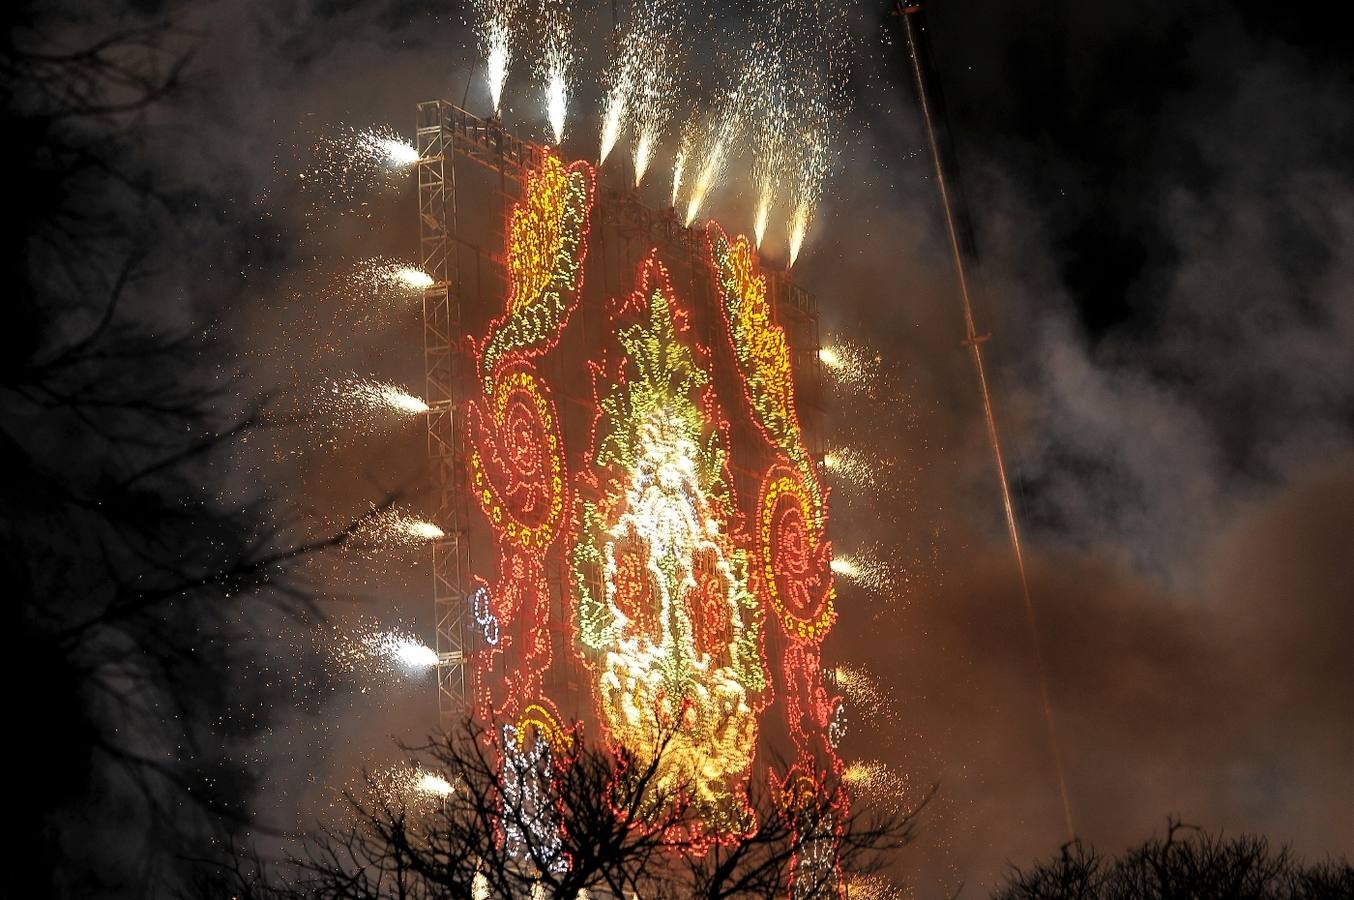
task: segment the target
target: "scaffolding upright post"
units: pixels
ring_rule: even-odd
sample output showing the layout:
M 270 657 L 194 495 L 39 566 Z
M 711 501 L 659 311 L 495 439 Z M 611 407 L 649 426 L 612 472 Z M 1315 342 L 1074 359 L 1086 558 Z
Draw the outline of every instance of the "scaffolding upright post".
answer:
M 420 267 L 434 281 L 423 293 L 425 368 L 429 458 L 436 501 L 434 521 L 445 533 L 432 544 L 434 610 L 438 661 L 438 706 L 442 727 L 448 728 L 467 711 L 466 620 L 471 573 L 468 542 L 464 417 L 458 408 L 463 397 L 463 327 L 457 252 L 453 240 L 456 226 L 455 137 L 449 122 L 451 106 L 440 100 L 417 105 L 418 191 L 420 234 Z

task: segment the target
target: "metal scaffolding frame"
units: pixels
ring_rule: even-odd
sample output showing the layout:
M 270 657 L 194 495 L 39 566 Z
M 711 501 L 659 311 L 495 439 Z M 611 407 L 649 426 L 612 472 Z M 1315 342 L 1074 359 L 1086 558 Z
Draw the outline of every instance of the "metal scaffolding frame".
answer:
M 471 567 L 466 529 L 468 513 L 465 491 L 456 488 L 464 482 L 466 469 L 464 424 L 457 408 L 462 398 L 463 332 L 458 260 L 450 239 L 456 228 L 455 142 L 441 102 L 418 105 L 417 149 L 420 155 L 417 168 L 420 235 L 420 268 L 433 279 L 423 296 L 425 372 L 429 458 L 437 497 L 434 519 L 445 534 L 432 545 L 434 611 L 436 627 L 435 648 L 438 655 L 438 705 L 443 727 L 466 707 L 466 598 L 470 589 Z

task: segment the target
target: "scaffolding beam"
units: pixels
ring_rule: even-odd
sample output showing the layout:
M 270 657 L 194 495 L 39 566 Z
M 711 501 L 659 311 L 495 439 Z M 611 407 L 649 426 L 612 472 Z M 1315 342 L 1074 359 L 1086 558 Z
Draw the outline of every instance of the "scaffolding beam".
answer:
M 451 239 L 456 227 L 455 138 L 445 102 L 431 102 L 418 105 L 417 148 L 420 156 L 417 168 L 420 235 L 420 267 L 434 282 L 424 291 L 423 302 L 428 451 L 436 500 L 434 519 L 445 534 L 432 545 L 432 564 L 439 717 L 444 728 L 450 728 L 467 711 L 466 622 L 471 573 L 470 544 L 465 535 L 468 513 L 464 489 L 465 457 L 464 417 L 458 414 L 462 396 L 463 340 L 458 255 Z

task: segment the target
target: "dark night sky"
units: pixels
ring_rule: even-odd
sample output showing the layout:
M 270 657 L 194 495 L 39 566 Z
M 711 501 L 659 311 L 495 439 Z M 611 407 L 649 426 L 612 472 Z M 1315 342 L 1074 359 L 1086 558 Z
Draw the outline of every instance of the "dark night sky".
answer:
M 936 2 L 928 21 L 979 254 L 975 270 L 980 329 L 993 331 L 989 362 L 1030 548 L 1032 583 L 1079 832 L 1114 851 L 1163 828 L 1168 814 L 1231 832 L 1255 828 L 1314 856 L 1354 848 L 1354 670 L 1348 648 L 1354 617 L 1354 219 L 1354 88 L 1347 42 L 1332 17 L 1256 3 Z M 857 104 L 799 271 L 818 295 L 826 331 L 883 353 L 881 396 L 844 395 L 832 413 L 837 435 L 891 461 L 875 498 L 843 486 L 836 493 L 835 543 L 845 551 L 872 547 L 896 574 L 885 598 L 843 589 L 842 618 L 826 658 L 870 669 L 889 701 L 877 721 L 857 721 L 846 755 L 877 756 L 907 775 L 915 791 L 934 781 L 941 789 L 902 865 L 923 896 L 980 896 L 1008 866 L 1053 853 L 1064 839 L 1037 707 L 1034 674 L 982 426 L 916 101 L 896 25 L 880 8 L 856 7 Z M 196 50 L 193 90 L 157 122 L 163 164 L 218 204 L 203 229 L 205 297 L 236 296 L 204 314 L 231 323 L 259 388 L 305 387 L 325 280 L 358 257 L 411 254 L 415 223 L 411 191 L 387 194 L 374 220 L 307 218 L 294 182 L 314 136 L 337 122 L 411 129 L 416 101 L 463 96 L 471 56 L 457 11 L 411 3 L 197 2 L 176 5 Z M 317 785 L 345 780 L 393 733 L 413 738 L 432 723 L 432 689 L 319 702 L 320 718 L 284 710 L 257 759 L 270 759 L 262 806 L 282 820 L 327 801 Z M 398 433 L 264 472 L 336 520 L 416 475 L 418 442 Z M 348 333 L 321 367 L 418 384 L 421 362 L 416 321 Z M 414 560 L 404 571 L 365 573 L 373 594 L 358 608 L 378 618 L 427 622 L 425 582 Z M 540 128 L 520 78 L 510 81 L 506 122 L 534 135 Z M 742 216 L 749 203 L 727 195 L 717 207 Z M 592 153 L 591 123 L 576 149 Z

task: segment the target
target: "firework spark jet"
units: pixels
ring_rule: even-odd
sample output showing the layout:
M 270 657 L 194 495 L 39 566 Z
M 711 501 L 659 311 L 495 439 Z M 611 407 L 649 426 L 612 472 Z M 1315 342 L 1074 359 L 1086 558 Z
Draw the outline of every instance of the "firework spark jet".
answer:
M 485 75 L 490 94 L 493 115 L 498 118 L 501 108 L 502 95 L 512 58 L 512 43 L 515 20 L 518 14 L 518 0 L 478 0 L 475 4 L 477 15 L 476 32 L 485 65 Z
M 738 136 L 742 97 L 740 92 L 736 89 L 729 94 L 709 130 L 704 151 L 697 157 L 702 161 L 693 183 L 683 224 L 690 227 L 711 190 L 715 187 L 722 175 L 727 161 L 726 152 Z
M 566 4 L 561 0 L 544 0 L 540 15 L 544 32 L 543 53 L 538 65 L 538 73 L 543 83 L 546 111 L 554 143 L 559 144 L 563 138 L 568 101 L 568 76 L 573 63 L 573 53 L 570 44 L 570 24 Z
M 633 126 L 635 138 L 632 153 L 636 185 L 640 184 L 671 117 L 671 95 L 675 80 L 676 53 L 674 44 L 680 19 L 677 10 L 672 4 L 644 3 L 636 6 L 618 37 L 619 49 L 606 78 L 608 88 L 603 107 L 599 163 L 604 163 L 628 125 Z
M 839 384 L 855 392 L 870 396 L 877 393 L 881 379 L 882 354 L 853 341 L 841 339 L 833 339 L 832 343 L 819 349 L 818 357 L 830 376 Z

